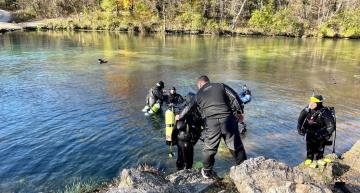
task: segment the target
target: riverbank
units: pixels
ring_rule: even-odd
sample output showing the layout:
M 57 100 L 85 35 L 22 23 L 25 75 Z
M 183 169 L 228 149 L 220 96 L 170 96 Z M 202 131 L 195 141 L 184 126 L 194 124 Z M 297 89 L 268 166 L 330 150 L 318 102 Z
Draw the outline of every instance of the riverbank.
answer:
M 42 21 L 31 21 L 33 22 L 15 23 L 10 23 L 0 22 L 0 33 L 3 33 L 17 31 L 30 31 L 45 30 L 49 30 L 46 26 L 46 24 Z
M 272 159 L 268 159 L 263 157 L 250 158 L 240 165 L 231 167 L 229 174 L 219 181 L 209 180 L 203 179 L 198 169 L 184 170 L 165 176 L 159 171 L 148 166 L 141 166 L 137 168 L 125 169 L 121 172 L 120 176 L 110 184 L 102 187 L 93 188 L 90 192 L 107 193 L 132 192 L 164 192 L 195 193 L 246 192 L 272 192 L 303 193 L 307 192 L 318 193 L 341 193 L 344 187 L 352 192 L 360 192 L 360 140 L 348 151 L 338 158 L 334 153 L 326 156 L 334 161 L 326 165 L 315 168 L 306 167 L 301 164 L 293 168 L 285 164 Z M 74 191 L 78 193 L 84 191 Z
M 193 34 L 240 35 L 255 35 L 301 37 L 353 38 L 360 38 L 360 3 L 355 0 L 343 1 L 337 0 L 330 2 L 311 0 L 306 2 L 300 1 L 249 1 L 245 0 L 241 1 L 235 0 L 227 1 L 223 0 L 215 1 L 176 1 L 172 2 L 162 1 L 124 1 L 110 0 L 88 1 L 55 0 L 51 3 L 36 0 L 20 1 L 0 1 L 0 7 L 13 10 L 13 21 L 20 22 L 53 18 L 46 22 L 46 28 L 53 30 L 99 30 L 122 31 L 132 31 L 144 33 L 157 32 Z
M 356 39 L 360 38 L 360 23 L 358 27 L 354 22 L 353 28 L 346 30 L 339 25 L 329 24 L 329 26 L 323 25 L 316 29 L 311 28 L 307 29 L 299 29 L 294 31 L 272 29 L 270 26 L 261 28 L 246 26 L 233 29 L 228 25 L 224 23 L 218 23 L 210 21 L 199 26 L 195 27 L 176 22 L 170 22 L 166 25 L 165 30 L 162 21 L 158 20 L 149 20 L 145 22 L 134 21 L 130 21 L 126 19 L 117 19 L 109 21 L 104 19 L 93 19 L 93 17 L 89 18 L 89 16 L 58 18 L 18 23 L 8 23 L 0 22 L 0 33 L 22 30 L 25 31 L 36 31 L 40 30 L 45 31 L 102 31 L 123 32 L 147 34 L 150 33 L 181 34 L 204 35 L 235 36 L 281 36 L 290 37 L 313 38 L 345 38 Z

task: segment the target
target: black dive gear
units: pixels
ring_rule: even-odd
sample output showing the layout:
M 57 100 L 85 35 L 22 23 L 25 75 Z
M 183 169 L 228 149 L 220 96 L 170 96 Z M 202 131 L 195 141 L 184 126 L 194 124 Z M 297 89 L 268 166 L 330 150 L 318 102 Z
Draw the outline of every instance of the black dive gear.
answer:
M 304 108 L 301 112 L 299 117 L 298 122 L 297 130 L 300 135 L 306 135 L 307 154 L 307 158 L 312 160 L 315 159 L 322 159 L 323 157 L 325 145 L 332 144 L 330 140 L 332 134 L 336 129 L 335 115 L 333 107 L 325 107 L 320 103 L 318 103 L 318 107 L 316 109 L 312 110 L 308 108 Z
M 178 170 L 185 169 L 183 168 L 189 169 L 193 166 L 193 158 L 194 150 L 193 146 L 196 144 L 200 137 L 204 123 L 202 120 L 200 113 L 195 102 L 195 93 L 189 93 L 186 97 L 185 106 L 180 114 L 180 120 L 176 124 L 176 132 L 174 132 L 176 136 L 178 149 L 178 158 L 176 164 Z
M 244 113 L 243 108 L 243 104 L 237 93 L 227 85 L 219 83 L 207 83 L 197 92 L 196 101 L 201 111 L 202 115 L 206 120 L 206 124 L 207 128 L 204 132 L 204 142 L 203 157 L 204 169 L 208 170 L 212 170 L 215 162 L 215 158 L 221 138 L 225 139 L 225 143 L 234 157 L 236 164 L 240 164 L 247 159 L 246 153 L 240 137 L 237 119 L 234 114 Z

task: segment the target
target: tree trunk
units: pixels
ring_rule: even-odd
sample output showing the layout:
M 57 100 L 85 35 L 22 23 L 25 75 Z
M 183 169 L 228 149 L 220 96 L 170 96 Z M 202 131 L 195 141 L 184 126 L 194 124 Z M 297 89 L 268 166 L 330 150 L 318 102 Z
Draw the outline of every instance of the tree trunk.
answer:
M 166 15 L 165 8 L 165 4 L 163 1 L 163 11 L 162 9 L 163 15 L 163 30 L 165 34 L 166 32 Z
M 244 0 L 243 4 L 242 4 L 240 9 L 238 13 L 235 17 L 232 22 L 231 30 L 233 30 L 235 27 L 239 18 L 239 17 L 241 14 L 245 4 L 246 4 L 247 0 Z

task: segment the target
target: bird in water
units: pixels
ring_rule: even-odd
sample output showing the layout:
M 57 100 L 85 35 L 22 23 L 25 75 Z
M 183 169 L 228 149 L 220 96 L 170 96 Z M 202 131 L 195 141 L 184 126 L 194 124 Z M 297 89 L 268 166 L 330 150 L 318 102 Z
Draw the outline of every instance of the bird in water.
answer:
M 102 59 L 98 59 L 99 64 L 103 64 L 109 62 Z

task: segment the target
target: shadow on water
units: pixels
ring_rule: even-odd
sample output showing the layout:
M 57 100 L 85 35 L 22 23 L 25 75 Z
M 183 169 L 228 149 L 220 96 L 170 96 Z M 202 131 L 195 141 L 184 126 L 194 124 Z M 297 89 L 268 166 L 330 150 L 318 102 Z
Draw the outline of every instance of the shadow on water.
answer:
M 250 87 L 254 95 L 252 102 L 245 107 L 248 132 L 243 139 L 248 155 L 252 157 L 261 155 L 280 160 L 293 166 L 303 161 L 305 154 L 305 144 L 301 136 L 297 135 L 296 128 L 297 116 L 306 103 L 313 90 L 326 96 L 326 104 L 336 107 L 338 132 L 337 151 L 341 153 L 349 149 L 354 142 L 359 139 L 360 111 L 360 80 L 354 76 L 360 74 L 360 41 L 354 40 L 290 39 L 286 38 L 244 37 L 225 38 L 200 36 L 140 36 L 102 32 L 33 32 L 3 34 L 0 39 L 0 157 L 5 158 L 0 160 L 0 190 L 7 192 L 46 192 L 61 189 L 73 181 L 102 180 L 107 181 L 118 175 L 122 169 L 144 163 L 160 168 L 166 173 L 175 171 L 175 159 L 169 159 L 167 155 L 169 150 L 164 141 L 164 115 L 147 117 L 141 112 L 148 89 L 159 80 L 165 80 L 166 87 L 175 86 L 181 95 L 196 90 L 194 82 L 199 75 L 208 74 L 214 82 L 224 82 L 239 91 L 244 82 Z M 233 164 L 233 160 L 225 154 L 217 154 L 215 167 L 218 172 L 223 173 Z M 195 161 L 201 160 L 201 141 L 195 146 Z M 96 58 L 105 58 L 110 63 L 98 65 Z

